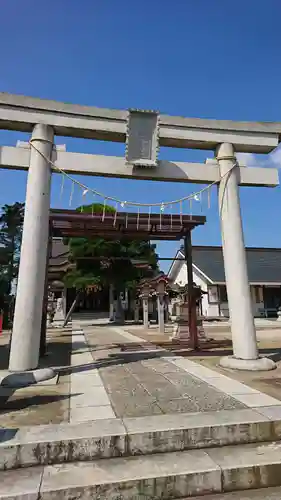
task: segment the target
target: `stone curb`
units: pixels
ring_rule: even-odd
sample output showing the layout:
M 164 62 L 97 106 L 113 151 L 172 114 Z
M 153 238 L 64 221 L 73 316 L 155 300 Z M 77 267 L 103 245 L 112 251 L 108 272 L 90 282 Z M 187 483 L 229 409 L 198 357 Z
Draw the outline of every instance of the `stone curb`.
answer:
M 188 374 L 201 380 L 216 389 L 224 393 L 250 408 L 273 406 L 279 406 L 281 416 L 281 401 L 238 381 L 205 366 L 186 358 L 178 356 L 179 357 L 166 357 L 165 359 L 174 365 L 188 373 Z
M 280 500 L 281 496 L 281 487 L 270 487 L 265 489 L 264 488 L 260 489 L 233 492 L 211 495 L 209 495 L 206 500 Z M 202 496 L 198 497 L 193 497 L 193 500 L 202 500 Z M 190 496 L 189 499 L 187 498 L 181 499 L 184 500 L 190 500 Z
M 190 414 L 176 414 L 133 418 L 101 420 L 72 424 L 57 424 L 17 429 L 8 429 L 0 431 L 0 470 L 15 469 L 39 465 L 58 464 L 64 462 L 80 462 L 103 458 L 109 458 L 163 453 L 194 449 L 260 442 L 278 441 L 281 437 L 281 418 L 274 414 L 274 407 L 255 410 L 250 409 Z

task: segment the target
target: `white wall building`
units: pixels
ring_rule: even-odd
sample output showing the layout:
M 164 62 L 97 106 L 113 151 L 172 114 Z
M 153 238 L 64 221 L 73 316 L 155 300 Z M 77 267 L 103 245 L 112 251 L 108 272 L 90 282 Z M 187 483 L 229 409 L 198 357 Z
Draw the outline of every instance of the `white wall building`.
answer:
M 252 300 L 253 312 L 256 317 L 272 316 L 276 315 L 276 311 L 281 304 L 281 249 L 271 248 L 254 248 L 248 247 L 246 250 L 248 274 Z M 193 264 L 193 281 L 200 286 L 203 291 L 208 292 L 203 296 L 202 303 L 202 314 L 207 317 L 211 318 L 222 317 L 229 317 L 229 313 L 225 280 L 222 248 L 217 246 L 193 246 L 192 250 Z M 187 284 L 187 267 L 184 260 L 175 260 L 171 266 L 168 275 L 172 282 L 181 285 Z M 177 253 L 176 257 L 184 259 L 184 250 L 182 247 Z

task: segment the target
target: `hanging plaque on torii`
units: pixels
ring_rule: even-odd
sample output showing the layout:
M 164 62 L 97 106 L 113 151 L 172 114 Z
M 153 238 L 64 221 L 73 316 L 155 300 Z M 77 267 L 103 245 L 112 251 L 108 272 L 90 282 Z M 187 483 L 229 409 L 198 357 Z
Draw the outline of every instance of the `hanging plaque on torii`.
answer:
M 156 167 L 158 163 L 159 137 L 159 115 L 157 111 L 150 111 L 135 109 L 130 109 L 128 117 L 126 135 L 126 162 L 137 167 Z

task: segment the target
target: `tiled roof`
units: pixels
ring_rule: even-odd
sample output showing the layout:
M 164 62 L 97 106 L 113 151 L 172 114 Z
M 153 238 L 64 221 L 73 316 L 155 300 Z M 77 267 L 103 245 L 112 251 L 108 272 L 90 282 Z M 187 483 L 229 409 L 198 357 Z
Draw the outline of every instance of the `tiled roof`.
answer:
M 281 283 L 281 248 L 261 248 L 247 247 L 246 250 L 247 265 L 249 282 L 262 284 L 263 283 Z M 215 283 L 224 283 L 225 281 L 223 256 L 221 247 L 209 246 L 193 246 L 192 251 L 193 263 L 211 280 Z M 183 248 L 180 249 L 183 253 Z
M 64 244 L 62 239 L 58 238 L 53 238 L 52 243 L 52 255 L 49 261 L 49 265 L 52 266 L 60 265 L 67 260 L 68 250 L 68 245 Z

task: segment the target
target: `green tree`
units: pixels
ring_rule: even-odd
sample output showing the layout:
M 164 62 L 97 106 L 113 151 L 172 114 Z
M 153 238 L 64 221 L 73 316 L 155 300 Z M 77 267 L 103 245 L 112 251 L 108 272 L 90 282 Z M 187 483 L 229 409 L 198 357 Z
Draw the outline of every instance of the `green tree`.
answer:
M 5 248 L 4 247 L 0 247 L 0 310 L 1 312 L 4 308 L 7 301 L 8 291 L 7 267 L 8 261 L 8 256 Z
M 117 294 L 118 306 L 118 312 L 120 316 L 122 311 L 120 298 L 120 293 L 125 287 L 130 289 L 134 288 L 140 280 L 147 275 L 148 269 L 141 269 L 134 264 L 134 260 L 146 261 L 149 264 L 151 269 L 157 269 L 157 255 L 155 251 L 155 245 L 151 245 L 149 241 L 121 239 L 119 240 L 109 240 L 100 237 L 91 239 L 87 238 L 71 238 L 68 240 L 69 248 L 69 259 L 74 265 L 73 269 L 69 270 L 65 277 L 65 282 L 68 287 L 73 287 L 81 291 L 92 285 L 96 285 L 107 286 L 112 284 Z M 105 213 L 115 213 L 114 207 L 108 206 L 104 207 L 101 203 L 79 207 L 77 210 L 87 213 L 102 213 L 105 208 Z
M 24 204 L 17 202 L 12 205 L 4 205 L 1 210 L 0 219 L 0 249 L 1 247 L 0 260 L 4 260 L 4 264 L 2 264 L 2 270 L 6 276 L 8 284 L 8 294 L 10 294 L 13 280 L 18 275 L 19 257 L 22 233 L 24 214 Z
M 6 309 L 6 305 L 8 305 L 8 282 L 5 274 L 1 268 L 0 266 L 0 311 Z

